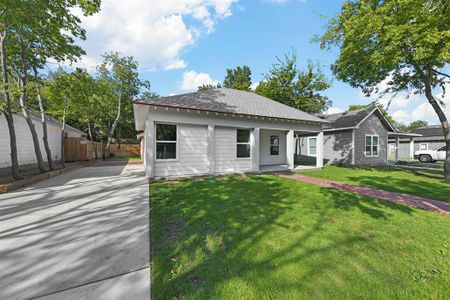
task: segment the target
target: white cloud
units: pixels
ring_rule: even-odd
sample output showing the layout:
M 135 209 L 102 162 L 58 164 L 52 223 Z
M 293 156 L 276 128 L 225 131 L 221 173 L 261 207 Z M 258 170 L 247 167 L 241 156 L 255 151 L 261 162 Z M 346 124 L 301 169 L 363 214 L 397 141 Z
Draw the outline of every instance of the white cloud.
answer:
M 159 68 L 168 69 L 176 69 L 185 68 L 187 64 L 182 57 L 183 50 L 194 44 L 199 37 L 212 32 L 218 20 L 228 17 L 232 14 L 232 4 L 238 0 L 129 0 L 125 1 L 109 0 L 103 0 L 100 13 L 89 17 L 81 17 L 82 25 L 87 30 L 87 40 L 79 43 L 86 50 L 87 54 L 77 66 L 88 67 L 101 61 L 101 54 L 108 51 L 118 51 L 125 55 L 130 55 L 135 57 L 142 67 L 149 69 Z M 185 17 L 192 17 L 192 22 L 187 25 Z
M 255 82 L 250 85 L 250 89 L 254 91 L 257 87 L 259 84 L 259 82 Z
M 330 107 L 326 112 L 325 110 L 325 114 L 332 114 L 344 112 L 344 110 L 338 107 Z
M 217 80 L 213 80 L 209 74 L 201 72 L 197 73 L 197 72 L 190 70 L 192 71 L 186 71 L 183 73 L 183 77 L 181 82 L 179 84 L 179 88 L 183 90 L 195 90 L 200 86 L 204 84 L 208 84 L 215 85 L 219 83 L 219 81 Z

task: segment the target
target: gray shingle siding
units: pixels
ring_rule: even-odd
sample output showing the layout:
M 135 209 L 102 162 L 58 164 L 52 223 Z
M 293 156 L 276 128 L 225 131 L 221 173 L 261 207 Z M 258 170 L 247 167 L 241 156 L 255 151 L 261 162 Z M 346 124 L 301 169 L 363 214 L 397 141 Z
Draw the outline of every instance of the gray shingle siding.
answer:
M 388 135 L 388 131 L 378 117 L 374 114 L 372 114 L 362 123 L 360 124 L 359 128 L 355 129 L 355 165 L 366 165 L 387 164 L 387 153 Z M 379 155 L 376 157 L 366 157 L 364 152 L 365 150 L 365 135 L 372 134 L 379 135 Z

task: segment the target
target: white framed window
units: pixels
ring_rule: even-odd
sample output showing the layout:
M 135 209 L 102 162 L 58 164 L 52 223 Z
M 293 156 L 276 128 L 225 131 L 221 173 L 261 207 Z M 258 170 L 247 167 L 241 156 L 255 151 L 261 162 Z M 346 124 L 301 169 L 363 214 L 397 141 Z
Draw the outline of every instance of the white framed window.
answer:
M 364 152 L 366 157 L 378 157 L 379 155 L 379 136 L 377 135 L 365 135 L 365 152 Z
M 251 139 L 250 141 L 251 130 L 249 129 L 237 129 L 236 132 L 236 157 L 239 158 L 250 158 L 251 156 Z
M 317 154 L 317 138 L 315 137 L 308 137 L 308 156 L 316 156 Z
M 279 155 L 280 139 L 280 137 L 278 136 L 272 135 L 274 136 L 270 136 L 270 155 Z
M 169 124 L 156 124 L 156 160 L 177 160 L 177 125 Z
M 419 146 L 419 150 L 428 150 L 428 143 L 420 143 Z

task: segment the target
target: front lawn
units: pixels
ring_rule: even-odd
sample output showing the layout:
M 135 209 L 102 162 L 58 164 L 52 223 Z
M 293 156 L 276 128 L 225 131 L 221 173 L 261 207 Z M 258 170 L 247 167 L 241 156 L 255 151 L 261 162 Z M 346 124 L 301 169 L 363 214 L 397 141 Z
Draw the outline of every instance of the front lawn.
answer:
M 271 175 L 258 176 L 211 178 L 200 180 L 187 180 L 176 183 L 158 182 L 151 184 L 152 299 L 290 299 L 329 298 L 339 299 L 358 298 L 383 299 L 437 298 L 446 299 L 450 298 L 450 217 L 310 184 L 301 183 Z
M 432 199 L 450 202 L 450 182 L 443 181 L 443 172 L 430 170 L 416 169 L 402 169 L 390 167 L 352 168 L 330 166 L 326 166 L 323 170 L 304 173 L 304 175 L 338 181 L 358 185 L 376 188 L 388 191 L 410 194 L 427 198 Z

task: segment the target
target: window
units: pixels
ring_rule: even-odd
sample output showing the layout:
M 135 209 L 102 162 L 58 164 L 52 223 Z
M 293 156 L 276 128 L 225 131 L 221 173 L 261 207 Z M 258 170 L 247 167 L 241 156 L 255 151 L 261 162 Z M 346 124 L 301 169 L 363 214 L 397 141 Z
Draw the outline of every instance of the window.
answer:
M 279 155 L 279 142 L 280 140 L 279 136 L 270 136 L 270 155 Z
M 428 150 L 428 143 L 420 143 L 419 148 L 420 146 L 420 150 Z
M 156 159 L 176 159 L 177 135 L 177 126 L 168 124 L 156 124 Z
M 236 152 L 237 158 L 250 158 L 251 154 L 250 134 L 250 130 L 248 129 L 237 129 L 236 133 Z
M 365 138 L 365 154 L 368 158 L 369 157 L 379 156 L 379 136 L 377 135 L 366 135 Z
M 308 156 L 316 156 L 317 152 L 317 138 L 315 137 L 308 137 Z
M 444 147 L 439 148 L 437 151 L 446 151 L 446 146 L 442 146 Z

